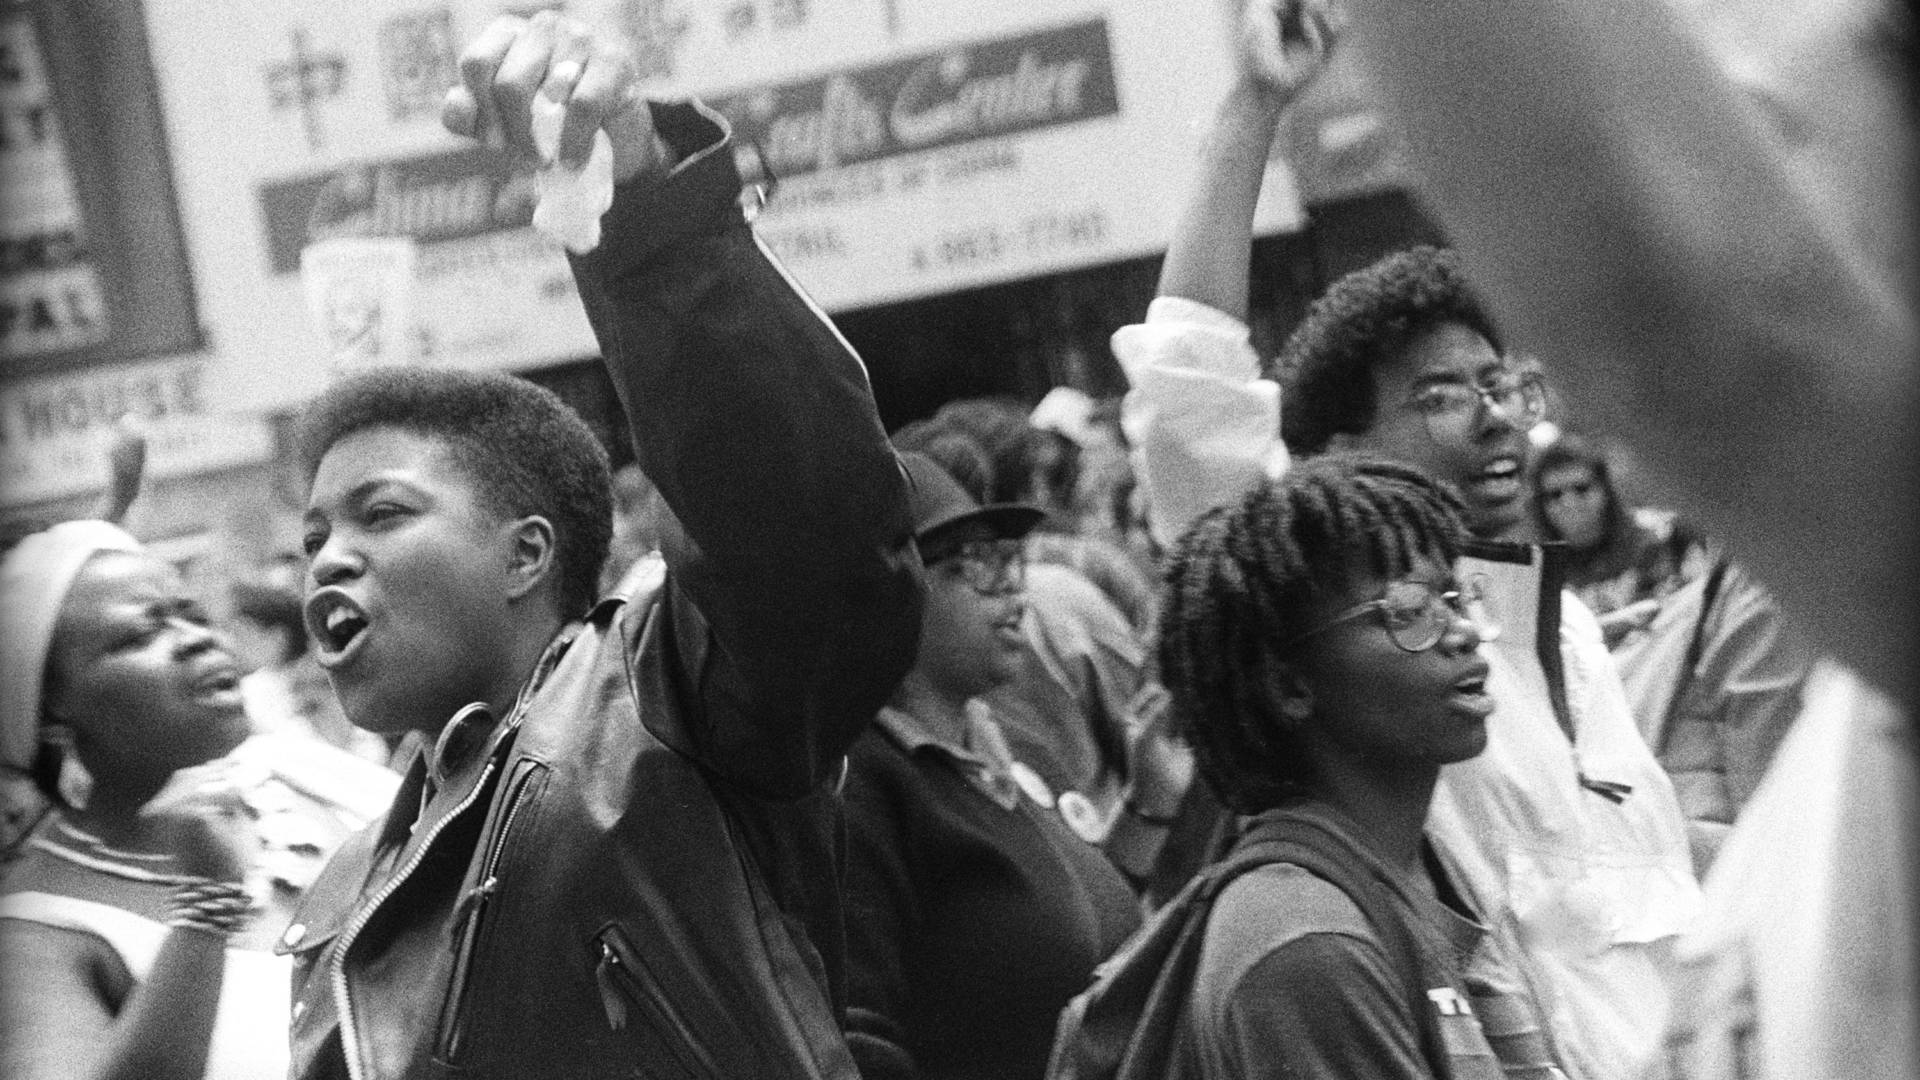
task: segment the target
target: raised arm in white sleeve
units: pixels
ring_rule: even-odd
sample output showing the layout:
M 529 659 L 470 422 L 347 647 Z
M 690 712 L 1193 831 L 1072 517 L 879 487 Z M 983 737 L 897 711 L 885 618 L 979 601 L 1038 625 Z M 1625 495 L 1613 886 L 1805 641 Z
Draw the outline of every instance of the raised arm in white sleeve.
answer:
M 1123 427 L 1136 452 L 1136 469 L 1147 497 L 1150 531 L 1157 544 L 1168 548 L 1205 511 L 1237 498 L 1264 475 L 1279 475 L 1288 460 L 1279 436 L 1279 387 L 1263 378 L 1245 326 L 1253 221 L 1277 126 L 1285 110 L 1322 68 L 1335 39 L 1326 0 L 1248 0 L 1243 14 L 1238 73 L 1215 114 L 1185 206 L 1174 231 L 1146 322 L 1119 329 L 1111 343 L 1132 385 L 1123 405 Z
M 1150 531 L 1157 545 L 1169 548 L 1194 521 L 1211 508 L 1234 500 L 1264 475 L 1277 476 L 1287 465 L 1287 452 L 1279 437 L 1279 385 L 1260 376 L 1258 357 L 1251 345 L 1247 326 L 1231 315 L 1192 300 L 1163 295 L 1152 302 L 1145 322 L 1122 327 L 1113 335 L 1112 346 L 1132 386 L 1123 403 L 1123 428 L 1134 449 L 1136 471 L 1146 496 Z

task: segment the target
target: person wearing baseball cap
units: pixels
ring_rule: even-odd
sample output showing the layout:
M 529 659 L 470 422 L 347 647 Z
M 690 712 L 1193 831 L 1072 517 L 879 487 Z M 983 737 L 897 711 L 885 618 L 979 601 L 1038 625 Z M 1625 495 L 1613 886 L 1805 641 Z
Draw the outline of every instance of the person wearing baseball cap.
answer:
M 979 503 L 932 459 L 904 451 L 916 545 L 923 559 L 927 595 L 917 661 L 850 754 L 845 803 L 850 840 L 846 873 L 850 1044 L 864 1077 L 994 1075 L 1018 1080 L 1043 1074 L 1058 1011 L 1139 922 L 1133 893 L 1101 852 L 1071 832 L 1036 773 L 1014 760 L 998 724 L 979 696 L 1013 677 L 1021 657 L 1025 558 L 1021 540 L 1045 515 L 1037 506 Z
M 910 483 L 910 508 L 917 545 L 929 567 L 935 559 L 927 553 L 930 543 L 938 553 L 941 543 L 964 532 L 972 540 L 1019 541 L 1046 516 L 1038 506 L 1019 503 L 981 504 L 931 456 L 910 450 L 900 455 Z

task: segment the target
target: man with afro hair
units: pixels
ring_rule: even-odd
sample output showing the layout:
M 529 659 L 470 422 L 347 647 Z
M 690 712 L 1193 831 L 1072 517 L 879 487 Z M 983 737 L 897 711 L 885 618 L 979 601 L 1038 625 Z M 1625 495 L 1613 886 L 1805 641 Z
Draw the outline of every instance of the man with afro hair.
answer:
M 1461 579 L 1478 585 L 1499 638 L 1485 645 L 1494 707 L 1485 754 L 1442 769 L 1428 824 L 1443 857 L 1480 906 L 1513 969 L 1484 971 L 1481 980 L 1532 1006 L 1499 1022 L 1512 1031 L 1539 1024 L 1561 1066 L 1578 1080 L 1639 1074 L 1656 1057 L 1669 1007 L 1673 941 L 1700 905 L 1683 818 L 1671 783 L 1641 737 L 1594 617 L 1560 586 L 1555 558 L 1529 540 L 1521 471 L 1528 429 L 1541 418 L 1545 399 L 1538 372 L 1512 359 L 1449 252 L 1428 248 L 1396 253 L 1335 283 L 1315 305 L 1264 379 L 1245 326 L 1253 213 L 1278 120 L 1323 61 L 1328 36 L 1287 36 L 1267 51 L 1253 48 L 1223 103 L 1145 322 L 1116 332 L 1113 345 L 1133 383 L 1128 418 L 1143 453 L 1155 536 L 1168 544 L 1197 517 L 1196 491 L 1226 503 L 1295 456 L 1352 450 L 1412 465 L 1458 491 L 1473 538 L 1455 569 Z M 1316 0 L 1275 0 L 1265 17 L 1320 9 Z

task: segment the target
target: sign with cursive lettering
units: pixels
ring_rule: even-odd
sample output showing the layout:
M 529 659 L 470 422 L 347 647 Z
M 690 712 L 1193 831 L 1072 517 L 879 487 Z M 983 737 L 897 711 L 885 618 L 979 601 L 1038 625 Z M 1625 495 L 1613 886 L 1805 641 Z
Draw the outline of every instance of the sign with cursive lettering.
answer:
M 1135 257 L 1164 247 L 1206 124 L 1231 72 L 1229 0 L 1177 5 L 1070 0 L 910 0 L 852 3 L 821 0 L 567 0 L 567 12 L 594 19 L 627 40 L 654 96 L 701 96 L 725 113 L 774 181 L 755 230 L 828 310 L 860 307 Z M 531 230 L 532 185 L 496 154 L 445 134 L 428 106 L 430 72 L 448 72 L 447 45 L 467 42 L 500 11 L 552 5 L 494 0 L 276 0 L 169 0 L 148 10 L 171 125 L 179 188 L 219 385 L 250 409 L 291 408 L 323 385 L 329 365 L 298 273 L 306 246 L 334 238 L 401 236 L 416 242 L 411 313 L 424 363 L 526 369 L 596 352 L 561 250 Z M 338 57 L 347 74 L 322 102 L 322 141 L 233 72 L 238 58 L 251 58 L 250 72 L 286 60 L 295 31 L 306 28 L 314 56 Z M 1291 227 L 1300 216 L 1286 167 L 1275 164 L 1258 220 L 1263 232 Z
M 830 61 L 840 42 L 815 32 L 821 63 L 803 75 L 706 92 L 773 179 L 769 200 L 756 223 L 760 235 L 828 309 L 864 306 L 1134 257 L 1164 248 L 1209 116 L 1231 68 L 1226 11 L 1238 5 L 1108 5 L 1056 2 L 987 6 L 926 1 L 898 6 L 896 46 L 868 62 Z M 1267 233 L 1297 226 L 1301 215 L 1287 166 L 1274 161 L 1255 227 Z M 704 40 L 695 36 L 683 49 L 682 68 L 694 69 Z
M 471 145 L 379 162 L 359 162 L 315 175 L 271 181 L 260 187 L 259 202 L 266 229 L 268 263 L 274 274 L 297 271 L 302 249 L 308 244 L 330 238 L 364 236 L 405 236 L 422 243 L 452 241 L 527 227 L 532 219 L 534 188 L 531 175 L 513 170 L 503 155 Z
M 1005 39 L 962 45 L 883 64 L 718 98 L 711 103 L 733 121 L 738 138 L 757 147 L 774 175 L 784 178 L 925 150 L 1115 115 L 1119 110 L 1105 21 L 1090 21 Z

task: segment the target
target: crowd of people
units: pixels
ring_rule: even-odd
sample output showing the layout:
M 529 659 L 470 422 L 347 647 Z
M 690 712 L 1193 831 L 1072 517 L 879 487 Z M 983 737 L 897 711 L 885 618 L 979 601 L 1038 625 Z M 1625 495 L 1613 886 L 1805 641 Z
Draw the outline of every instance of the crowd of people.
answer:
M 1918 1060 L 1908 878 L 1916 774 L 1899 652 L 1912 529 L 1836 547 L 1835 506 L 1892 529 L 1906 481 L 1804 486 L 1912 441 L 1881 409 L 1903 386 L 1914 333 L 1885 297 L 1902 268 L 1870 261 L 1803 184 L 1765 175 L 1784 152 L 1667 0 L 1503 5 L 1254 0 L 1150 306 L 1111 340 L 1130 387 L 1123 399 L 962 400 L 887 432 L 858 356 L 752 235 L 726 121 L 698 102 L 646 102 L 620 41 L 553 13 L 499 19 L 465 47 L 446 127 L 531 159 L 537 98 L 563 108 L 558 156 L 577 162 L 604 131 L 617 184 L 598 244 L 570 264 L 625 418 L 635 461 L 624 467 L 560 398 L 510 374 L 387 368 L 340 377 L 299 418 L 303 558 L 234 581 L 216 620 L 122 523 L 141 486 L 141 442 L 123 432 L 95 518 L 9 529 L 1 577 L 0 1071 L 9 1077 L 761 1077 L 957 1080 L 1334 1077 L 1618 1080 L 1906 1076 Z M 1459 247 L 1402 249 L 1326 284 L 1274 358 L 1257 354 L 1247 326 L 1254 215 L 1280 124 L 1338 47 L 1366 60 Z M 1797 428 L 1751 431 L 1705 415 L 1782 372 L 1806 390 Z M 1633 469 L 1666 459 L 1682 495 L 1739 481 L 1766 506 L 1639 506 Z M 1550 220 L 1566 150 L 1616 221 Z M 1905 46 L 1910 28 L 1862 0 L 1849 31 Z M 1722 294 L 1729 241 L 1771 302 Z M 1880 418 L 1891 425 L 1867 447 L 1793 444 Z M 1621 96 L 1644 92 L 1667 126 L 1619 130 Z M 1694 187 L 1703 148 L 1748 201 Z M 1510 81 L 1473 76 L 1520 44 L 1538 52 Z M 1621 56 L 1663 61 L 1657 79 L 1604 68 Z M 1878 592 L 1880 607 L 1851 626 L 1836 614 Z M 1855 382 L 1821 380 L 1843 352 Z M 1538 139 L 1490 133 L 1516 116 Z

